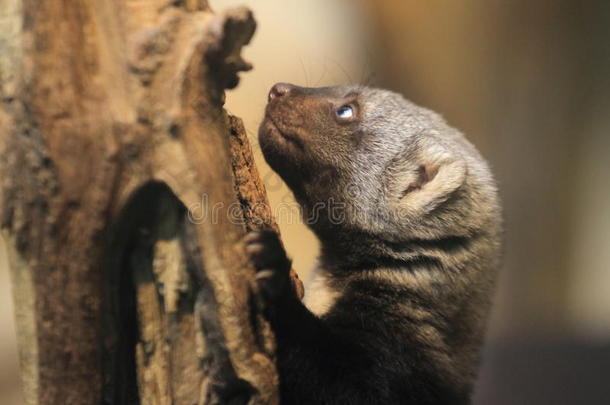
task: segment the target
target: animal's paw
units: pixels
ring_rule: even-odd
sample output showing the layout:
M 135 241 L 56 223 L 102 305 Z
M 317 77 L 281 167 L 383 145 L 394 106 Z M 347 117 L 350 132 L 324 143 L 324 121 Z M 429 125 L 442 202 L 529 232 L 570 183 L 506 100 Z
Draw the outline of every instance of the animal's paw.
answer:
M 288 293 L 290 286 L 290 279 L 289 274 L 291 267 L 291 261 L 289 260 L 277 234 L 272 231 L 253 231 L 248 233 L 244 239 L 246 252 L 257 271 L 257 283 L 261 292 L 266 299 L 275 300 L 281 296 Z

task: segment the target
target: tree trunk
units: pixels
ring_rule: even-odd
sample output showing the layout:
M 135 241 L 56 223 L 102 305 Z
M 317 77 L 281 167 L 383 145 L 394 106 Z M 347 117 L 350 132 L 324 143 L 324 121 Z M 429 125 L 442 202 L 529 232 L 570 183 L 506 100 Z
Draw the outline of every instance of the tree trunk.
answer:
M 273 360 L 274 339 L 262 315 L 251 268 L 239 244 L 245 230 L 275 226 L 240 121 L 223 111 L 224 89 L 238 85 L 237 72 L 251 68 L 240 56 L 241 47 L 249 41 L 256 26 L 250 12 L 242 7 L 215 15 L 204 0 L 107 1 L 0 0 L 0 209 L 0 226 L 8 247 L 16 311 L 22 373 L 27 404 L 146 404 L 277 403 L 277 374 Z

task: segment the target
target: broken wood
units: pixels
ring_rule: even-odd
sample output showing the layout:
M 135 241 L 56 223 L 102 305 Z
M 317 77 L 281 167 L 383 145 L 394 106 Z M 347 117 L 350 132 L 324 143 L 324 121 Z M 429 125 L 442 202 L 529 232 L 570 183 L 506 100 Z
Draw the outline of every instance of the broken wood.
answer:
M 249 42 L 256 25 L 250 12 L 243 7 L 215 14 L 204 0 L 134 2 L 130 1 L 0 1 L 0 207 L 0 227 L 9 249 L 26 404 L 147 404 L 278 403 L 273 337 L 258 305 L 252 270 L 239 243 L 246 230 L 270 227 L 277 230 L 241 124 L 223 110 L 224 90 L 238 85 L 237 73 L 251 68 L 240 56 L 241 47 Z

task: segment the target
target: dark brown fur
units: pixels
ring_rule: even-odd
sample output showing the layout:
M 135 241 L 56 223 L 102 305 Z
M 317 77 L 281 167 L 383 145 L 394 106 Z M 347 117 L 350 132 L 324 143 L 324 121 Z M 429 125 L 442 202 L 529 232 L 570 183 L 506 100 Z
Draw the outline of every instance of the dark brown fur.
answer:
M 258 137 L 267 162 L 288 183 L 322 245 L 319 264 L 305 297 L 306 307 L 294 295 L 287 280 L 290 262 L 271 233 L 250 234 L 246 246 L 260 272 L 260 286 L 269 301 L 271 323 L 277 335 L 282 404 L 465 404 L 469 402 L 498 262 L 501 234 L 501 217 L 495 184 L 485 161 L 467 140 L 435 113 L 412 104 L 396 93 L 364 87 L 344 86 L 312 89 L 280 84 L 273 87 Z M 340 107 L 348 105 L 353 114 L 341 117 Z

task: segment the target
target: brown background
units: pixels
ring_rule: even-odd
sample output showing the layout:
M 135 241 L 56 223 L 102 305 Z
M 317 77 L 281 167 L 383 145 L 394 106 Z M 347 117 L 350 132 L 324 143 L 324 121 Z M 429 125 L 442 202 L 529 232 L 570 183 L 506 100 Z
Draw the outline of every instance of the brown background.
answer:
M 244 119 L 288 249 L 304 281 L 314 263 L 317 250 L 316 238 L 302 225 L 290 193 L 262 161 L 255 136 L 270 86 L 278 80 L 311 86 L 364 82 L 396 90 L 418 103 L 441 112 L 451 124 L 463 130 L 489 160 L 498 178 L 505 208 L 507 245 L 482 375 L 476 397 L 478 404 L 605 403 L 610 396 L 605 380 L 610 373 L 610 93 L 610 5 L 603 1 L 540 0 L 536 1 L 441 0 L 423 1 L 273 0 L 212 1 L 217 9 L 244 3 L 254 10 L 259 26 L 251 45 L 245 51 L 246 58 L 255 64 L 255 70 L 242 76 L 241 86 L 228 94 L 227 109 Z M 9 279 L 4 248 L 0 243 L 0 401 L 6 405 L 20 404 L 14 329 Z M 8 0 L 0 0 L 0 11 L 6 6 Z

